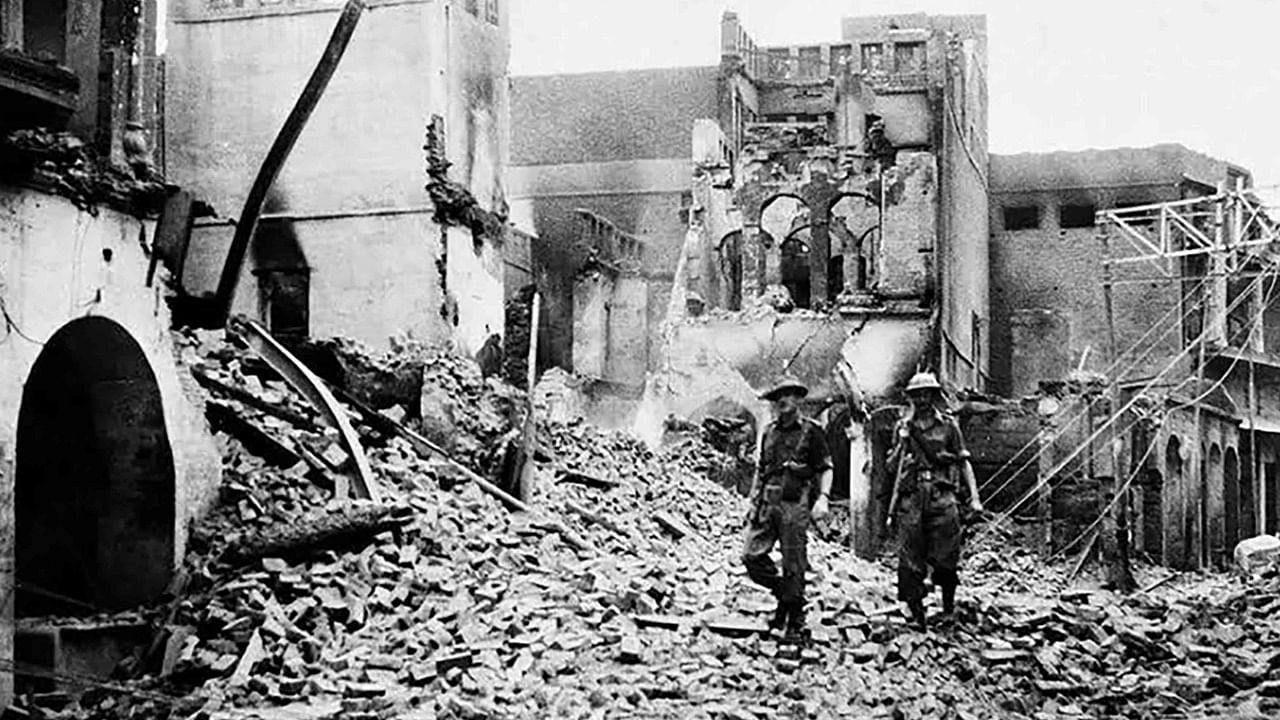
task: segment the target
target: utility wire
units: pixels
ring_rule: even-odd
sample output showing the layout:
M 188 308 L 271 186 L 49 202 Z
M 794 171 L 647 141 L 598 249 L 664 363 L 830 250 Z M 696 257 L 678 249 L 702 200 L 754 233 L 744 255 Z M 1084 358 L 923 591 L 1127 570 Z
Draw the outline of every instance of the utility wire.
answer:
M 1066 551 L 1101 523 L 1108 513 L 1112 511 L 1118 501 L 1128 489 L 1132 482 L 1142 470 L 1157 444 L 1152 442 L 1144 456 L 1120 488 L 1116 490 L 1113 498 L 1095 520 L 1069 543 L 1049 558 L 1050 562 Z M 1163 414 L 1167 415 L 1179 410 L 1194 406 L 1205 399 L 1224 383 L 1240 360 L 1240 356 L 1236 355 L 1226 371 L 1207 389 L 1198 396 L 1178 405 Z M 1274 298 L 1277 285 L 1277 278 L 1273 276 L 1271 286 L 1268 291 L 1264 305 L 1270 303 Z
M 1132 398 L 1110 416 L 1084 441 L 1033 486 L 1008 510 L 997 517 L 983 533 L 978 536 L 978 540 L 983 539 L 1017 510 L 1034 493 L 1042 491 L 1047 483 L 1052 490 L 1051 480 L 1107 430 L 1126 412 L 1136 404 L 1146 390 L 1157 382 L 1205 339 L 1209 332 L 1207 323 L 1193 342 L 1189 343 L 1149 382 L 1141 389 L 1133 394 Z M 1228 313 L 1252 293 L 1252 286 L 1261 282 L 1260 277 L 1226 309 Z
M 1131 352 L 1144 342 L 1157 327 L 1168 320 L 1171 315 L 1179 309 L 1176 304 L 1163 316 L 1152 324 L 1140 339 L 1113 361 L 1103 372 L 1104 376 L 1121 378 L 1133 370 L 1172 332 L 1180 328 L 1180 322 L 1200 310 L 1199 305 L 1194 305 L 1187 309 L 1175 324 L 1169 325 L 1155 342 L 1119 372 L 1115 372 L 1116 366 Z M 980 492 L 986 489 L 998 479 L 1000 475 L 1014 465 L 1026 451 L 1037 447 L 1043 439 L 1051 442 L 1055 441 L 1080 419 L 1087 410 L 1081 410 L 1049 433 L 1047 437 L 1039 433 L 1026 443 L 985 481 L 979 488 Z M 1029 460 L 1006 478 L 1003 484 L 992 494 L 996 494 L 1015 478 L 1029 468 L 1031 461 Z M 1206 277 L 1199 282 L 1192 292 L 1197 292 L 1210 279 Z
M 1042 437 L 1049 443 L 1054 442 L 1080 419 L 1087 410 L 1087 407 L 1078 412 L 1052 432 L 1045 436 L 1038 434 L 1030 441 L 1007 463 L 997 473 L 1010 466 L 1022 452 L 1028 448 L 1040 444 Z M 1006 479 L 991 495 L 996 495 L 1001 491 L 1011 482 L 1029 468 L 1033 461 L 1029 459 Z M 1259 284 L 1264 275 L 1260 275 L 1246 290 L 1241 293 L 1226 310 L 1227 314 L 1233 310 L 1252 293 L 1254 286 Z M 1124 373 L 1129 372 L 1155 348 L 1155 343 L 1127 368 Z M 1155 376 L 1142 390 L 1148 390 L 1158 382 L 1160 376 Z M 1193 307 L 1183 314 L 1183 319 L 1200 309 L 1198 305 Z M 994 473 L 980 489 L 980 491 L 991 484 L 996 476 Z M 1161 340 L 1178 326 L 1174 325 L 1162 334 Z M 1207 277 L 1200 281 L 1196 289 L 1208 281 Z M 1207 325 L 1198 340 L 1202 339 L 1207 332 Z M 1188 344 L 1188 348 L 1195 346 L 1193 342 Z M 1171 369 L 1167 367 L 1161 374 Z M 1174 358 L 1176 363 L 1179 358 Z

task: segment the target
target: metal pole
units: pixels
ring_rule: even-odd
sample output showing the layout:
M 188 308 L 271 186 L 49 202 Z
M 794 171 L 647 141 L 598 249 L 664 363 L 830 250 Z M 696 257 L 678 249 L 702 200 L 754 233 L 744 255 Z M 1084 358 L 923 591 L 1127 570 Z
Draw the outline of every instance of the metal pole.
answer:
M 364 0 L 348 0 L 335 26 L 329 41 L 316 67 L 267 154 L 252 185 L 240 215 L 217 288 L 212 316 L 203 318 L 202 326 L 217 327 L 224 325 L 230 312 L 245 257 L 267 195 L 339 64 L 365 8 Z
M 1104 481 L 1109 491 L 1103 495 L 1106 499 L 1118 492 L 1125 496 L 1117 499 L 1110 517 L 1102 522 L 1105 535 L 1100 546 L 1108 563 L 1107 580 L 1115 587 L 1123 592 L 1130 592 L 1136 586 L 1130 569 L 1128 536 L 1129 526 L 1129 491 L 1119 487 L 1118 481 L 1122 473 L 1122 445 L 1126 440 L 1118 435 L 1114 428 L 1101 438 L 1107 455 L 1109 476 Z M 1110 260 L 1110 241 L 1108 229 L 1104 224 L 1101 237 L 1103 248 L 1103 287 L 1110 361 L 1113 367 L 1119 367 L 1119 357 L 1115 329 L 1112 274 L 1113 270 Z M 1116 412 L 1120 406 L 1119 384 L 1122 378 L 1115 378 L 1108 384 L 1109 412 Z

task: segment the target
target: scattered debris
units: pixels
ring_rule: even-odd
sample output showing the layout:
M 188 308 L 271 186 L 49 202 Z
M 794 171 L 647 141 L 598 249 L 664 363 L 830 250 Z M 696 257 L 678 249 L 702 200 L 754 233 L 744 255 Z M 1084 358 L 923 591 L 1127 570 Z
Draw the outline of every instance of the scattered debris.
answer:
M 369 423 L 370 408 L 350 409 L 386 503 L 334 502 L 321 474 L 304 461 L 282 468 L 224 434 L 226 479 L 218 509 L 193 531 L 183 590 L 148 614 L 157 630 L 156 649 L 136 661 L 131 682 L 26 709 L 64 718 L 184 717 L 247 718 L 274 705 L 291 717 L 580 717 L 619 716 L 745 718 L 788 717 L 1057 718 L 1061 717 L 1266 716 L 1280 711 L 1280 571 L 1274 563 L 1250 574 L 1143 576 L 1147 590 L 1127 596 L 1064 581 L 1069 568 L 989 540 L 966 558 L 957 619 L 925 634 L 909 629 L 894 599 L 891 564 L 866 562 L 819 538 L 811 538 L 811 648 L 782 645 L 767 633 L 771 596 L 748 582 L 736 557 L 745 501 L 628 435 L 601 431 L 581 421 L 539 423 L 540 481 L 529 511 L 509 511 L 478 474 L 385 423 Z M 261 410 L 259 401 L 302 415 L 305 403 L 241 353 L 203 343 L 198 354 L 216 400 L 283 446 L 300 451 L 334 439 Z M 459 448 L 481 443 L 489 428 L 465 416 L 489 394 L 519 398 L 519 391 L 480 381 L 457 359 L 424 364 L 424 372 L 457 396 Z M 551 482 L 572 472 L 601 482 Z M 687 444 L 683 457 L 719 451 Z
M 166 193 L 165 183 L 151 172 L 140 178 L 126 165 L 114 164 L 99 156 L 90 145 L 68 132 L 57 132 L 37 128 L 15 130 L 0 137 L 0 181 L 14 185 L 31 185 L 68 198 L 80 208 L 94 213 L 99 205 L 108 205 L 140 217 L 152 216 L 158 213 L 163 204 Z

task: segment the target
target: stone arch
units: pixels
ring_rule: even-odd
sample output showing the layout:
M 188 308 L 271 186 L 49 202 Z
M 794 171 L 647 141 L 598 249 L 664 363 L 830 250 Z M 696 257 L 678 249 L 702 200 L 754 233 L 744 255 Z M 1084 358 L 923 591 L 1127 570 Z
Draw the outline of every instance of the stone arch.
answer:
M 719 272 L 722 288 L 720 302 L 729 309 L 736 311 L 741 309 L 742 301 L 743 269 L 742 232 L 735 230 L 722 237 L 717 249 L 717 256 L 719 260 Z
M 806 225 L 787 235 L 780 247 L 780 284 L 788 290 L 796 308 L 807 308 L 811 306 L 811 279 L 810 270 L 811 254 L 808 239 L 808 226 Z
M 1240 473 L 1238 453 L 1235 448 L 1229 447 L 1225 454 L 1223 468 L 1223 487 L 1224 501 L 1223 514 L 1225 549 L 1229 554 L 1241 538 L 1241 518 L 1242 496 L 1240 490 Z
M 1221 507 L 1214 498 L 1224 498 L 1224 455 L 1220 444 L 1213 442 L 1208 453 L 1207 477 L 1201 479 L 1200 510 L 1200 530 L 1202 542 L 1202 560 L 1209 565 L 1222 557 L 1225 532 Z
M 758 236 L 755 250 L 760 258 L 759 275 L 763 287 L 781 284 L 781 245 L 793 231 L 797 219 L 806 224 L 809 220 L 809 208 L 801 197 L 788 192 L 772 195 L 762 204 L 759 219 L 760 236 Z
M 16 610 L 19 615 L 78 614 L 93 608 L 117 610 L 151 600 L 163 591 L 171 578 L 175 556 L 175 472 L 158 383 L 141 347 L 121 325 L 103 317 L 85 317 L 69 322 L 50 337 L 36 360 L 25 383 L 18 418 L 15 479 L 16 577 L 23 590 L 17 596 Z
M 1171 436 L 1167 442 L 1165 452 L 1165 471 L 1159 499 L 1161 504 L 1162 531 L 1171 528 L 1179 528 L 1179 499 L 1183 486 L 1183 464 L 1181 442 L 1177 436 Z M 1180 562 L 1184 558 L 1185 540 L 1179 531 L 1163 537 L 1163 560 L 1166 564 L 1176 559 Z
M 873 198 L 862 193 L 848 192 L 834 196 L 828 212 L 833 237 L 840 239 L 841 279 L 845 287 L 855 292 L 865 292 L 871 288 L 881 222 L 880 208 Z M 832 256 L 837 255 L 833 244 Z

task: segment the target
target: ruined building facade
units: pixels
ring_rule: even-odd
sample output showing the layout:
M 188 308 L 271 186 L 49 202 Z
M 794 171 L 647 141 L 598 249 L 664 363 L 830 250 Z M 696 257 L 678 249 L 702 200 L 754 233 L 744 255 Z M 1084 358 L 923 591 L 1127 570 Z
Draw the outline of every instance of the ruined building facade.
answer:
M 732 12 L 722 20 L 719 66 L 513 79 L 513 206 L 515 218 L 539 237 L 533 261 L 549 295 L 545 361 L 588 376 L 601 415 L 655 437 L 668 413 L 696 420 L 726 400 L 764 416 L 755 391 L 785 372 L 809 382 L 815 413 L 839 401 L 830 425 L 839 456 L 836 492 L 873 502 L 870 456 L 884 452 L 883 428 L 862 416 L 854 423 L 833 377 L 839 364 L 856 369 L 856 390 L 868 409 L 894 400 L 908 375 L 929 368 L 957 387 L 984 387 L 988 378 L 988 239 L 986 41 L 984 18 L 905 15 L 847 19 L 839 43 L 801 47 L 759 48 Z M 643 246 L 631 283 L 611 285 L 605 297 L 587 269 L 592 252 L 577 224 L 583 211 L 608 221 Z M 578 337 L 587 332 L 602 338 L 609 362 L 580 354 Z M 604 307 L 607 328 L 579 309 L 598 303 Z M 852 479 L 850 453 L 867 459 Z
M 463 352 L 474 355 L 491 335 L 502 335 L 504 286 L 527 281 L 528 259 L 519 257 L 523 237 L 507 246 L 505 167 L 508 143 L 508 5 L 506 0 L 372 0 L 359 22 L 339 66 L 272 189 L 236 299 L 234 311 L 261 318 L 274 332 L 321 337 L 344 335 L 382 347 L 393 334 L 408 333 L 422 339 L 449 339 Z M 283 3 L 260 0 L 186 0 L 170 3 L 167 138 L 169 175 L 214 209 L 217 218 L 197 220 L 182 280 L 185 291 L 195 296 L 210 291 L 217 282 L 237 217 L 260 165 L 325 46 L 342 4 L 323 0 Z
M 189 523 L 214 502 L 220 478 L 221 457 L 208 430 L 192 377 L 180 370 L 166 303 L 165 269 L 151 267 L 153 220 L 163 198 L 163 148 L 155 142 L 163 123 L 160 104 L 163 64 L 157 57 L 157 9 L 154 0 L 5 0 L 0 3 L 0 319 L 0 621 L 0 708 L 10 704 L 14 661 L 53 671 L 102 671 L 114 661 L 109 650 L 74 668 L 62 664 L 59 617 L 123 609 L 153 600 L 165 590 L 187 550 Z M 105 620 L 87 637 L 109 637 L 120 628 Z
M 640 273 L 648 279 L 647 324 L 634 331 L 650 339 L 647 368 L 627 367 L 605 377 L 634 387 L 663 362 L 657 331 L 670 306 L 682 254 L 686 263 L 678 292 L 696 291 L 710 308 L 738 309 L 771 286 L 785 287 L 799 307 L 838 310 L 840 317 L 890 317 L 917 349 L 895 360 L 881 387 L 920 364 L 925 345 L 938 348 L 925 362 L 965 386 L 985 383 L 986 267 L 986 39 L 983 19 L 915 15 L 845 20 L 843 41 L 820 47 L 758 48 L 731 13 L 723 21 L 721 66 L 520 78 L 513 79 L 515 131 L 512 179 L 514 217 L 538 235 L 543 249 L 536 253 L 555 295 L 573 296 L 573 276 L 588 254 L 578 241 L 577 210 L 589 210 L 639 238 L 647 249 Z M 567 335 L 573 301 L 552 299 L 550 325 Z M 565 351 L 548 361 L 575 370 L 578 359 Z

